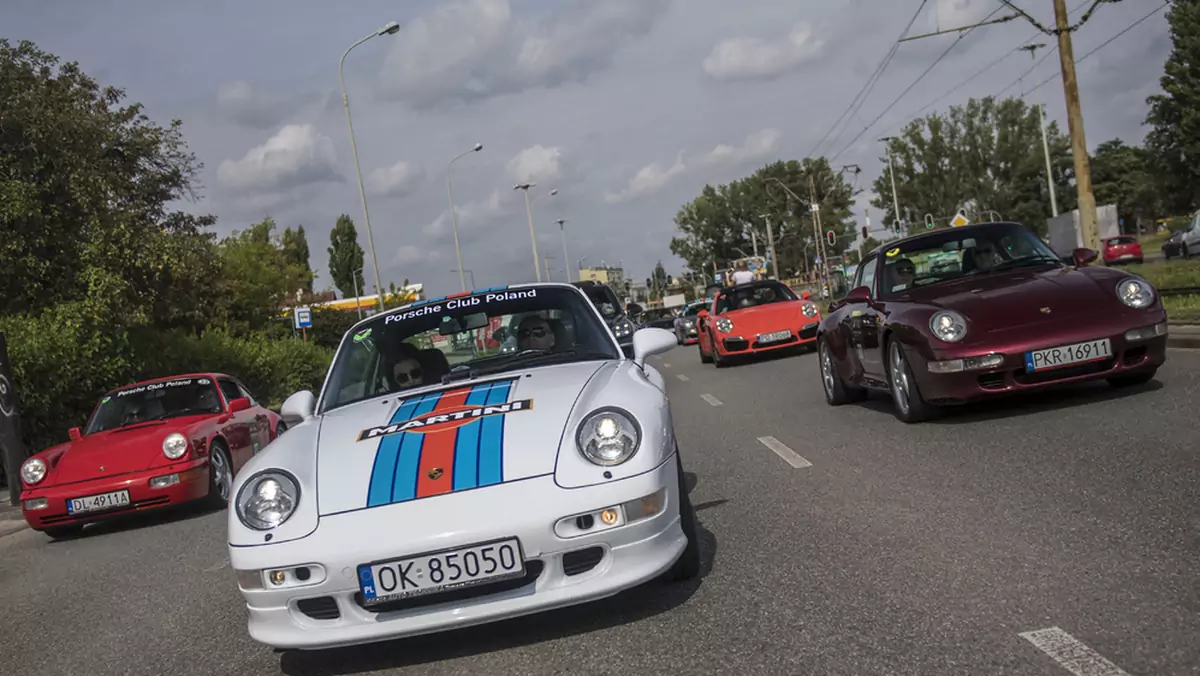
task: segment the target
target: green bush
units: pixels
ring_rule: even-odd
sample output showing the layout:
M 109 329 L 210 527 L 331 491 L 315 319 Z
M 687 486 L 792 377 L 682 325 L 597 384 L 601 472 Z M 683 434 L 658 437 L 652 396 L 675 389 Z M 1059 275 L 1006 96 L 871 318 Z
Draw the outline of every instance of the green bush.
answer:
M 140 380 L 190 372 L 220 372 L 240 378 L 262 404 L 277 409 L 288 395 L 303 388 L 318 392 L 334 351 L 314 343 L 288 338 L 273 341 L 264 334 L 253 334 L 242 339 L 214 329 L 200 336 L 180 331 L 141 330 L 130 332 L 89 325 L 78 307 L 67 305 L 54 307 L 35 317 L 0 317 L 0 330 L 6 334 L 10 359 L 22 414 L 22 429 L 26 444 L 35 451 L 66 440 L 68 427 L 83 426 L 98 398 L 106 391 Z

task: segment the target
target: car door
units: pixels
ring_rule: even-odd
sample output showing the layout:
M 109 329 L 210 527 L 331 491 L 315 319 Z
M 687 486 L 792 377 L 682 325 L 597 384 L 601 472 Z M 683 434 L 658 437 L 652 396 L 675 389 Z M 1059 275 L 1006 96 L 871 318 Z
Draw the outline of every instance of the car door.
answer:
M 249 414 L 253 413 L 253 417 L 248 420 L 250 427 L 250 436 L 252 447 L 252 456 L 260 451 L 272 441 L 271 420 L 266 409 L 260 405 L 249 391 L 241 382 L 236 382 L 241 396 L 250 400 L 251 408 L 243 413 Z
M 867 287 L 870 291 L 870 300 L 865 303 L 857 303 L 849 304 L 841 308 L 842 318 L 840 323 L 850 352 L 855 374 L 860 378 L 879 380 L 883 372 L 883 361 L 879 341 L 879 326 L 881 317 L 876 306 L 876 276 L 879 256 L 870 256 L 859 265 L 851 290 L 861 287 Z
M 227 378 L 218 378 L 217 383 L 225 402 L 225 409 L 229 418 L 222 427 L 221 431 L 228 445 L 234 470 L 240 467 L 253 455 L 255 443 L 252 438 L 250 422 L 253 418 L 253 409 L 249 409 L 235 413 L 230 413 L 229 408 L 232 401 L 243 396 L 236 382 Z

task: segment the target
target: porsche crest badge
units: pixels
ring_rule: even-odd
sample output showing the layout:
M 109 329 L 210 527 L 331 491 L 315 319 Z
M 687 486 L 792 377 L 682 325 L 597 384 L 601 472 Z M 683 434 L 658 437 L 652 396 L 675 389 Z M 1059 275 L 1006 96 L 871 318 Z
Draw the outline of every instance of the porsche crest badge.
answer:
M 1040 310 L 1040 312 L 1044 314 L 1051 314 L 1051 308 L 1049 307 L 1042 307 L 1038 309 Z
M 442 476 L 444 472 L 443 468 L 437 467 L 431 469 L 428 473 L 428 477 L 432 480 L 437 480 Z

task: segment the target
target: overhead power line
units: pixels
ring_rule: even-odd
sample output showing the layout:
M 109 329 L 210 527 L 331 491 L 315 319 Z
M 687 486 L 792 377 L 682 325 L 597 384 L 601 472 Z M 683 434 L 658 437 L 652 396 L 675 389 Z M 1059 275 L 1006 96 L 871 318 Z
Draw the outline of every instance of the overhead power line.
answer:
M 972 33 L 978 26 L 969 29 L 960 34 L 950 46 L 943 52 L 917 78 L 857 135 L 831 158 L 831 162 L 835 160 L 843 153 L 852 146 L 918 84 L 966 37 Z M 984 20 L 985 22 L 1003 9 L 1002 5 L 991 12 Z
M 868 80 L 833 124 L 824 134 L 807 156 L 812 157 L 830 135 L 841 123 L 845 119 L 847 125 L 865 101 L 898 50 L 901 41 L 907 34 L 928 2 L 928 0 L 922 0 L 921 4 L 901 33 L 899 37 L 882 59 Z M 842 132 L 833 138 L 834 142 Z M 854 107 L 857 102 L 858 108 Z M 855 110 L 851 114 L 851 109 Z

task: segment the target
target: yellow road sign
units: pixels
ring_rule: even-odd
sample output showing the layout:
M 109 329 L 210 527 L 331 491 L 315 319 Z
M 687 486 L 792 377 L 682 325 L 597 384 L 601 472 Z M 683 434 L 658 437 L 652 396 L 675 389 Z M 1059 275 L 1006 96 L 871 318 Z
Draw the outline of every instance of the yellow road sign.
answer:
M 964 211 L 961 209 L 951 221 L 950 224 L 953 227 L 960 227 L 969 224 L 969 220 L 966 216 Z

